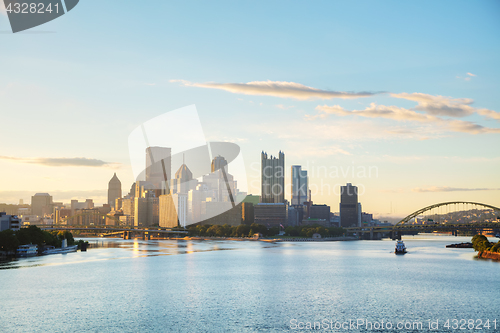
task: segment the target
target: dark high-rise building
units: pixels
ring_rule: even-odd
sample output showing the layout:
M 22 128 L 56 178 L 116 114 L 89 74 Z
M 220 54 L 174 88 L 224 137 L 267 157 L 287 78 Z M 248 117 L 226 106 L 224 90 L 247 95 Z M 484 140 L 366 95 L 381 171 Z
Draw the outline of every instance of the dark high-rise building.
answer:
M 353 186 L 351 183 L 347 183 L 346 186 L 341 186 L 340 216 L 341 227 L 350 227 L 359 225 L 358 203 L 358 190 L 357 186 Z
M 242 207 L 242 223 L 248 225 L 252 225 L 250 224 L 254 223 L 254 206 L 252 203 L 248 202 L 243 202 L 241 203 L 240 203 Z
M 267 153 L 263 152 L 261 154 L 261 177 L 262 175 L 261 184 L 261 203 L 285 203 L 284 194 L 285 164 L 285 160 L 284 153 L 280 151 L 278 157 L 278 158 L 271 156 L 268 159 Z
M 163 184 L 169 184 L 171 180 L 171 148 L 161 147 L 148 147 L 146 150 L 146 165 L 145 180 L 151 184 L 152 184 L 154 189 L 162 189 Z
M 111 179 L 108 184 L 108 204 L 113 208 L 115 208 L 115 200 L 122 197 L 121 182 L 118 178 L 115 172 L 114 175 Z

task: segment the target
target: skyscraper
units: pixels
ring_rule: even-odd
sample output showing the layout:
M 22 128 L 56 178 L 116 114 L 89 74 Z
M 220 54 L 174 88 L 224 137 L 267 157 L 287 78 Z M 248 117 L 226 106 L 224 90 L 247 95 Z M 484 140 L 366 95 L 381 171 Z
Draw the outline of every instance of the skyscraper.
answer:
M 31 204 L 32 214 L 35 215 L 40 216 L 44 216 L 46 212 L 48 214 L 52 204 L 52 196 L 51 196 L 47 193 L 36 193 L 35 195 L 31 197 Z
M 159 224 L 159 198 L 155 197 L 154 191 L 148 190 L 144 192 L 142 197 L 134 197 L 134 226 L 143 227 L 151 226 L 155 226 Z
M 162 184 L 169 184 L 171 179 L 171 148 L 161 147 L 148 147 L 146 150 L 146 165 L 145 180 L 153 185 L 155 189 L 162 189 Z
M 118 178 L 115 172 L 114 175 L 111 179 L 108 184 L 108 203 L 114 210 L 115 206 L 115 199 L 120 198 L 121 198 L 122 194 L 121 186 L 121 182 Z
M 291 205 L 302 205 L 306 201 L 308 201 L 308 192 L 309 194 L 307 171 L 301 169 L 301 165 L 295 165 L 291 167 Z
M 220 168 L 226 167 L 226 172 L 227 170 L 227 164 L 228 164 L 225 158 L 219 155 L 214 158 L 211 163 L 211 172 L 213 173 L 217 170 L 222 169 Z
M 358 190 L 356 186 L 352 186 L 352 183 L 347 183 L 346 186 L 341 186 L 340 219 L 341 227 L 345 227 L 358 226 L 358 215 L 359 217 L 358 208 Z
M 268 159 L 267 153 L 263 152 L 261 154 L 261 177 L 262 175 L 261 184 L 262 187 L 261 192 L 261 203 L 285 203 L 284 195 L 285 161 L 284 153 L 280 151 L 278 157 L 278 158 L 271 156 Z
M 193 189 L 197 185 L 197 181 L 195 178 L 193 181 L 193 175 L 189 168 L 188 168 L 186 164 L 182 164 L 176 173 L 174 178 L 171 183 L 171 189 L 172 193 L 178 193 L 187 194 L 189 190 Z

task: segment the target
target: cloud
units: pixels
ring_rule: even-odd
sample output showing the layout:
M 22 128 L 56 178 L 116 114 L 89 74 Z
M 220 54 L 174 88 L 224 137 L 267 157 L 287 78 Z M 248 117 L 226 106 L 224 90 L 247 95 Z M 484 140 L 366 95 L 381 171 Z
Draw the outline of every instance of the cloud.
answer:
M 470 105 L 474 102 L 472 99 L 464 98 L 455 98 L 440 96 L 436 96 L 420 93 L 405 93 L 395 94 L 391 94 L 391 97 L 400 98 L 417 102 L 419 104 L 411 110 L 423 111 L 429 114 L 439 116 L 462 117 L 468 116 L 476 113 L 491 119 L 500 120 L 500 113 L 492 110 L 475 108 Z
M 311 147 L 311 145 L 308 146 L 310 147 L 304 147 L 307 149 L 302 150 L 300 154 L 300 156 L 326 157 L 336 155 L 345 155 L 349 156 L 353 154 L 337 146 L 321 147 Z
M 21 163 L 37 164 L 46 166 L 65 167 L 69 166 L 72 167 L 104 167 L 115 166 L 119 163 L 114 163 L 106 162 L 101 160 L 88 158 L 50 158 L 25 158 L 6 156 L 0 156 L 0 159 L 13 161 Z
M 432 115 L 456 117 L 464 117 L 473 114 L 476 110 L 469 105 L 473 103 L 473 99 L 461 98 L 456 99 L 442 96 L 436 96 L 420 93 L 405 93 L 395 94 L 391 94 L 391 97 L 400 98 L 417 102 L 419 104 L 413 109 L 426 112 Z
M 412 191 L 415 192 L 421 193 L 434 192 L 452 192 L 471 191 L 495 191 L 500 190 L 500 188 L 464 188 L 448 187 L 446 186 L 442 187 L 432 186 L 434 187 L 422 188 L 413 188 Z
M 500 121 L 500 113 L 492 110 L 484 109 L 478 109 L 475 111 L 479 114 L 491 119 L 494 119 Z
M 282 104 L 277 104 L 279 105 L 274 105 L 278 108 L 284 110 L 290 109 L 296 107 L 294 106 L 286 106 Z
M 446 130 L 457 132 L 461 132 L 473 134 L 492 133 L 500 133 L 500 128 L 490 128 L 479 125 L 469 121 L 446 119 L 431 115 L 417 112 L 409 109 L 393 106 L 376 105 L 375 103 L 371 103 L 370 106 L 362 110 L 354 110 L 350 111 L 345 109 L 338 105 L 330 106 L 325 105 L 315 107 L 320 112 L 315 115 L 306 115 L 306 119 L 313 120 L 316 118 L 324 118 L 331 114 L 342 116 L 352 116 L 350 115 L 372 118 L 382 118 L 400 121 L 417 122 L 441 126 Z
M 184 80 L 170 80 L 170 82 L 177 82 L 181 83 L 185 86 L 206 88 L 223 90 L 228 92 L 249 95 L 253 95 L 270 96 L 284 98 L 290 98 L 298 100 L 327 100 L 336 98 L 347 99 L 352 99 L 364 97 L 369 97 L 378 93 L 370 92 L 343 92 L 327 90 L 323 90 L 303 85 L 295 82 L 275 81 L 254 81 L 246 83 L 216 83 L 212 82 L 206 83 L 194 83 Z
M 472 73 L 468 72 L 467 72 L 465 77 L 457 76 L 456 77 L 457 79 L 461 79 L 461 80 L 463 79 L 465 81 L 469 81 L 473 78 L 471 77 L 475 77 L 478 76 Z

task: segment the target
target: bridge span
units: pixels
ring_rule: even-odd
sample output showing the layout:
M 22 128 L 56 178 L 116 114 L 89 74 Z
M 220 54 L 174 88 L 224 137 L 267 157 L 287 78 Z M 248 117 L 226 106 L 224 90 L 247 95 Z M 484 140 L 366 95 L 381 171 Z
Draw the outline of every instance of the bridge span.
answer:
M 123 227 L 100 225 L 95 226 L 69 225 L 54 225 L 50 226 L 45 226 L 40 228 L 47 231 L 54 230 L 64 231 L 64 230 L 93 232 L 100 235 L 102 237 L 114 235 L 122 235 L 124 239 L 131 239 L 134 235 L 138 235 L 143 239 L 149 239 L 153 236 L 186 236 L 189 232 L 181 230 L 174 230 L 167 228 L 150 227 L 146 228 L 140 227 Z
M 388 233 L 392 239 L 401 239 L 401 235 L 406 234 L 415 234 L 419 232 L 451 232 L 454 236 L 463 231 L 471 231 L 476 233 L 483 232 L 487 230 L 491 231 L 497 235 L 500 231 L 500 208 L 490 205 L 481 203 L 464 201 L 452 201 L 434 204 L 420 209 L 410 214 L 401 220 L 394 226 L 366 227 L 359 227 L 345 228 L 352 232 L 358 233 L 364 237 L 369 234 L 369 239 L 374 239 L 375 233 Z M 492 215 L 497 217 L 486 222 L 478 221 L 463 223 L 459 223 L 447 221 L 444 223 L 439 223 L 429 219 L 426 221 L 419 221 L 419 216 L 423 216 L 427 213 L 432 211 L 437 210 L 437 216 L 446 214 L 450 214 L 449 208 L 456 208 L 456 205 L 468 208 L 473 207 L 480 207 L 492 211 Z M 442 207 L 444 212 L 439 212 Z M 467 212 L 472 210 L 464 210 Z

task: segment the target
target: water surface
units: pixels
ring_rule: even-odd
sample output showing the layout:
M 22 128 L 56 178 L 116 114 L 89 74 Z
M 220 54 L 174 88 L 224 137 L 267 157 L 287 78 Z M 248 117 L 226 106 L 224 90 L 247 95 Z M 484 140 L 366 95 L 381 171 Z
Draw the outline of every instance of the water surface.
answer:
M 403 256 L 394 256 L 394 241 L 298 242 L 271 243 L 252 241 L 179 241 L 101 240 L 101 247 L 84 252 L 21 259 L 0 264 L 2 313 L 0 319 L 2 331 L 69 332 L 135 332 L 262 331 L 298 331 L 298 323 L 318 322 L 341 323 L 351 320 L 406 322 L 423 322 L 423 329 L 399 330 L 406 332 L 428 331 L 429 320 L 439 320 L 439 332 L 452 331 L 442 328 L 446 319 L 500 320 L 500 262 L 474 259 L 473 249 L 448 249 L 444 245 L 471 240 L 459 237 L 416 236 L 404 238 L 409 253 Z M 366 332 L 366 328 L 333 329 L 329 331 Z M 492 327 L 481 331 L 496 331 Z

